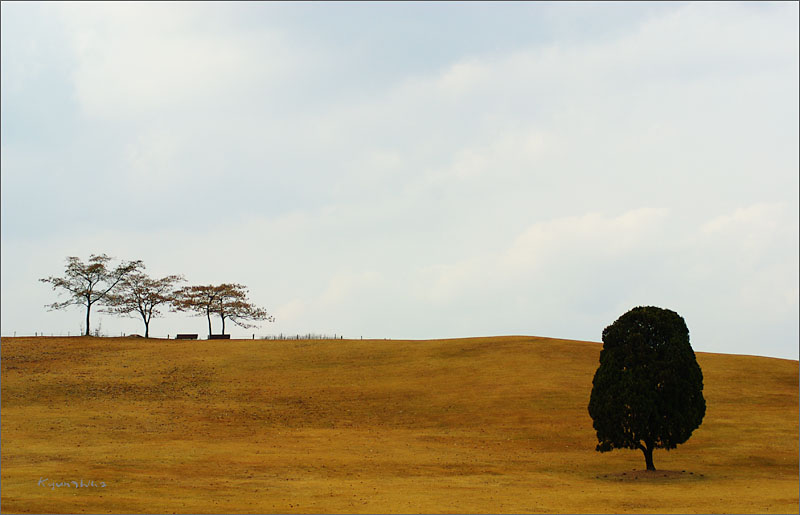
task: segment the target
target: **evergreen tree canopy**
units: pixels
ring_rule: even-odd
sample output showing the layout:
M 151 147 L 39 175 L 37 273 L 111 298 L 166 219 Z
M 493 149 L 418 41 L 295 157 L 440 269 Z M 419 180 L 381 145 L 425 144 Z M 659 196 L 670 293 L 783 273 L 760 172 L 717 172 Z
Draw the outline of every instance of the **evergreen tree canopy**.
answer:
M 603 349 L 600 355 L 600 364 L 595 374 L 588 408 L 598 440 L 597 451 L 604 452 L 616 449 L 640 449 L 645 454 L 647 470 L 655 470 L 652 455 L 654 448 L 672 449 L 688 440 L 694 430 L 700 426 L 706 409 L 703 393 L 703 376 L 689 341 L 689 332 L 683 318 L 673 311 L 656 307 L 636 307 L 623 315 L 603 331 Z

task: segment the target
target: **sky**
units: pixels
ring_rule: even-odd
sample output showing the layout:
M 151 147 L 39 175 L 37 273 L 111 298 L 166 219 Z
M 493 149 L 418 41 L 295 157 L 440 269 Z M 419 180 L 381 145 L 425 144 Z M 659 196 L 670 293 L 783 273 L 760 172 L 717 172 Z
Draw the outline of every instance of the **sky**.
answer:
M 686 321 L 695 351 L 798 358 L 799 213 L 798 2 L 539 3 L 309 3 L 237 2 L 68 3 L 2 2 L 1 217 L 1 331 L 3 336 L 80 333 L 84 310 L 47 311 L 45 305 L 65 298 L 37 279 L 63 274 L 67 257 L 105 253 L 119 260 L 141 259 L 152 278 L 181 273 L 189 284 L 244 283 L 252 301 L 277 318 L 250 330 L 225 325 L 234 338 L 307 332 L 369 338 L 417 339 L 524 334 L 600 342 L 603 329 L 634 306 L 657 306 L 677 311 Z M 151 336 L 206 331 L 206 318 L 168 312 L 151 323 Z M 93 312 L 93 328 L 111 336 L 144 332 L 141 320 Z

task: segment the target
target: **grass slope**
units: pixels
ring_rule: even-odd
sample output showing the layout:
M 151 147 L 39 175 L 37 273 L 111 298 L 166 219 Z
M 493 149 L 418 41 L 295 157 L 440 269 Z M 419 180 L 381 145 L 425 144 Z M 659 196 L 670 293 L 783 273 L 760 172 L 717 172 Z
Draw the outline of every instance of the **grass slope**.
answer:
M 640 451 L 594 452 L 596 440 L 586 408 L 601 346 L 595 343 L 528 337 L 508 337 L 423 341 L 179 341 L 85 338 L 2 338 L 2 512 L 136 512 L 149 513 L 344 512 L 736 512 L 798 512 L 798 361 L 697 353 L 705 378 L 706 418 L 689 442 L 672 451 L 655 451 L 656 473 L 645 473 Z M 52 481 L 104 481 L 106 488 L 50 487 Z

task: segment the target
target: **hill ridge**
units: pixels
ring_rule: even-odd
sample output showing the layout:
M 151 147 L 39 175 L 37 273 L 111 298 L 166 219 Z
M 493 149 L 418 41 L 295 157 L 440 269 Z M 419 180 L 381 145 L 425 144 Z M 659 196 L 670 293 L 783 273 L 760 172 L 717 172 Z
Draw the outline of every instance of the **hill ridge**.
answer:
M 667 476 L 640 474 L 645 464 L 640 452 L 598 453 L 587 405 L 601 346 L 597 342 L 517 335 L 429 340 L 196 341 L 74 337 L 2 338 L 2 505 L 7 512 L 330 512 L 719 512 L 787 512 L 798 507 L 798 362 L 793 360 L 697 352 L 705 379 L 706 419 L 687 443 L 670 452 L 656 451 L 655 463 Z M 109 487 L 100 495 L 82 490 L 78 496 L 37 486 L 38 477 L 105 480 Z

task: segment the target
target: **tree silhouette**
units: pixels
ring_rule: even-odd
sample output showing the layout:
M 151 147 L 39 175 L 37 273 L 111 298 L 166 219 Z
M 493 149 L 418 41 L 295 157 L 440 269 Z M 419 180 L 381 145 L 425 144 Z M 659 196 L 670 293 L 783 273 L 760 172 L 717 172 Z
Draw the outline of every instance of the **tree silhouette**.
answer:
M 247 320 L 257 320 L 274 321 L 274 317 L 269 316 L 266 311 L 251 304 L 247 298 L 247 289 L 243 285 L 226 283 L 219 285 L 190 286 L 182 288 L 176 292 L 173 304 L 175 310 L 193 312 L 198 316 L 207 316 L 209 336 L 212 335 L 211 315 L 219 315 L 222 325 L 222 330 L 220 334 L 224 334 L 226 318 L 241 327 L 253 327 Z
M 70 298 L 65 301 L 47 305 L 51 310 L 62 309 L 75 305 L 86 307 L 86 336 L 90 336 L 90 317 L 92 305 L 106 301 L 111 293 L 125 277 L 144 266 L 140 260 L 122 263 L 112 269 L 107 264 L 112 260 L 106 254 L 96 255 L 92 254 L 86 264 L 77 257 L 68 257 L 64 277 L 56 277 L 52 276 L 40 279 L 40 281 L 51 284 L 53 290 L 66 290 Z
M 253 320 L 251 321 L 261 320 L 273 322 L 275 317 L 270 316 L 265 310 L 257 307 L 251 303 L 247 298 L 247 289 L 243 285 L 237 284 L 224 284 L 220 286 L 220 294 L 215 304 L 214 310 L 216 314 L 220 316 L 222 327 L 222 334 L 225 334 L 225 320 L 228 319 L 235 324 L 245 328 L 255 327 L 255 324 L 251 324 L 246 321 Z
M 624 448 L 641 450 L 644 454 L 647 470 L 654 470 L 653 451 L 657 448 L 672 449 L 688 440 L 694 430 L 700 426 L 705 413 L 706 406 L 703 394 L 703 376 L 689 341 L 689 332 L 683 318 L 673 311 L 654 307 L 637 307 L 627 312 L 603 331 L 603 349 L 600 355 L 600 364 L 595 374 L 588 408 L 598 440 L 597 451 L 602 452 Z
M 106 312 L 136 317 L 136 315 L 141 317 L 145 326 L 144 338 L 149 338 L 149 325 L 153 316 L 159 317 L 161 313 L 157 307 L 161 305 L 171 303 L 174 298 L 174 290 L 177 283 L 184 281 L 183 277 L 175 274 L 158 279 L 153 279 L 142 272 L 137 271 L 128 275 L 121 280 L 116 291 L 109 295 Z
M 202 286 L 190 286 L 184 287 L 176 291 L 174 300 L 172 304 L 174 309 L 178 311 L 188 312 L 192 312 L 197 316 L 206 315 L 208 322 L 208 334 L 210 337 L 212 333 L 211 318 L 214 304 L 221 293 L 218 286 L 208 285 Z

